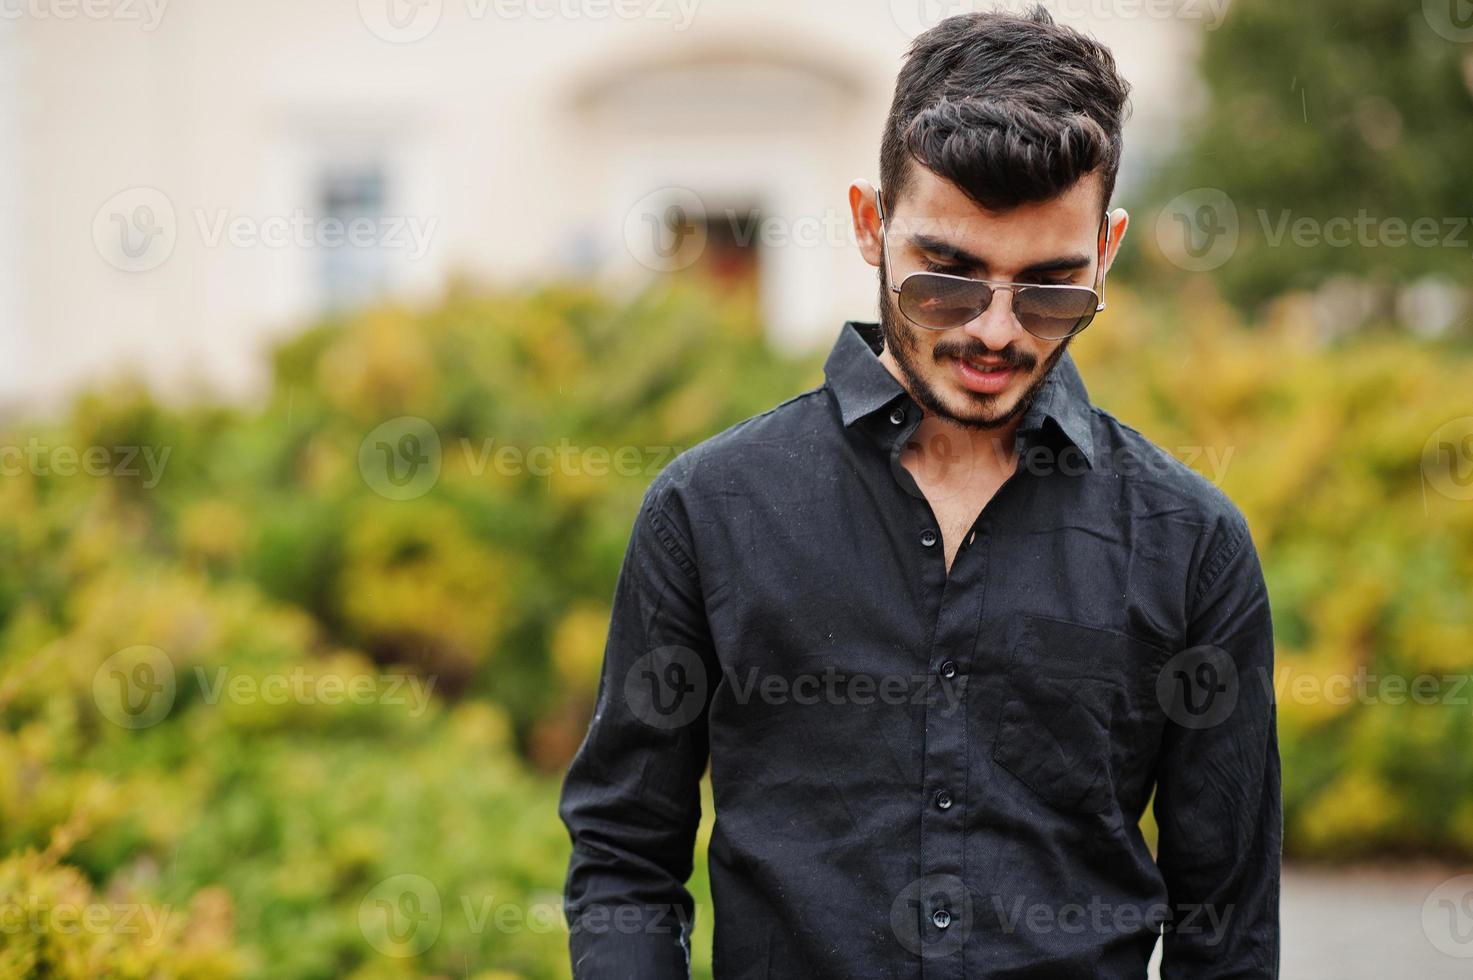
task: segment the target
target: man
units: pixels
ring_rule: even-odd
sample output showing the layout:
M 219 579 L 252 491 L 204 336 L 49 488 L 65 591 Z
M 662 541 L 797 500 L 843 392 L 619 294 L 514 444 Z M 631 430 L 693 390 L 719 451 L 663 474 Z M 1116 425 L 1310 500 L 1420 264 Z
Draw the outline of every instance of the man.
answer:
M 663 978 L 688 976 L 692 851 L 700 815 L 700 781 L 709 759 L 716 818 L 709 846 L 716 977 L 1141 978 L 1160 937 L 1163 978 L 1276 977 L 1281 813 L 1269 605 L 1256 552 L 1241 514 L 1219 491 L 1090 402 L 1067 347 L 1103 305 L 1103 281 L 1128 226 L 1125 212 L 1110 209 L 1128 90 L 1106 49 L 1037 11 L 1028 15 L 976 14 L 951 18 L 918 38 L 901 72 L 883 139 L 879 189 L 858 180 L 848 192 L 860 249 L 880 275 L 880 325 L 846 323 L 826 362 L 826 382 L 683 453 L 653 481 L 637 517 L 616 592 L 596 715 L 567 779 L 560 811 L 575 844 L 565 894 L 575 977 Z M 1150 801 L 1160 833 L 1154 855 L 1137 825 Z

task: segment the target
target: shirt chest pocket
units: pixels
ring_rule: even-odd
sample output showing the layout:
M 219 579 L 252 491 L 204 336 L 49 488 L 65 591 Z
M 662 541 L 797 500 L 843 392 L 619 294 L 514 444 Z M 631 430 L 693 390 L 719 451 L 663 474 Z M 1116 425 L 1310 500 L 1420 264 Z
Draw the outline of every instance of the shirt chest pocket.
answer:
M 1007 629 L 1008 661 L 993 756 L 994 763 L 1056 809 L 1085 814 L 1101 813 L 1115 804 L 1117 786 L 1112 761 L 1119 756 L 1117 740 L 1128 738 L 1139 720 L 1135 684 L 1148 649 L 1120 633 L 1033 616 L 1018 616 Z

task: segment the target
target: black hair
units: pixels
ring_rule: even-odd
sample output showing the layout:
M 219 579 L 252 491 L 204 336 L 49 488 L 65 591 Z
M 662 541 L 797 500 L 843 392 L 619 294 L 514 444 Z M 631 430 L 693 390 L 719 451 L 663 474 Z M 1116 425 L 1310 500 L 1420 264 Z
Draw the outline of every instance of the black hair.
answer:
M 899 75 L 881 146 L 880 176 L 887 206 L 893 207 L 908 186 L 913 161 L 952 183 L 986 210 L 999 212 L 1056 197 L 1082 177 L 1099 169 L 1103 186 L 1102 214 L 1109 207 L 1123 148 L 1121 128 L 1129 107 L 1129 84 L 1119 75 L 1111 52 L 1102 43 L 1059 23 L 1039 4 L 1024 14 L 997 12 L 968 13 L 945 19 L 916 38 Z

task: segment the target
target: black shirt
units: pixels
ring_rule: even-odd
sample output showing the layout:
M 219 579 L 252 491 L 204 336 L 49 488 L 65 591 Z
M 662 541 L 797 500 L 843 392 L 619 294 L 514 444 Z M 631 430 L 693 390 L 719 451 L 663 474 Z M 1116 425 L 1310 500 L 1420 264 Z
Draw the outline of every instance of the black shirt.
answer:
M 1163 979 L 1277 976 L 1281 807 L 1269 605 L 1257 554 L 1241 513 L 1219 490 L 1107 413 L 1091 405 L 1071 356 L 1063 356 L 1020 423 L 1018 467 L 981 512 L 947 573 L 937 518 L 899 457 L 923 412 L 880 362 L 878 326 L 846 323 L 825 365 L 826 382 L 685 451 L 655 478 L 640 509 L 618 581 L 595 717 L 566 779 L 560 812 L 574 843 L 565 896 L 576 978 L 686 977 L 693 903 L 686 889 L 708 756 L 716 817 L 709 847 L 716 977 L 1140 978 L 1164 924 Z M 1137 825 L 1153 793 L 1159 843 L 1155 861 Z

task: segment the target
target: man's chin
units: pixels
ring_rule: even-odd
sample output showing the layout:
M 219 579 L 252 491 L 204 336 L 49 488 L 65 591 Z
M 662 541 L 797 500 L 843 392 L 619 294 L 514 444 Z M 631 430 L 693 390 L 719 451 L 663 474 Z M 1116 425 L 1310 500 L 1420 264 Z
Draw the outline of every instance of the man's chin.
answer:
M 981 394 L 962 387 L 949 385 L 944 389 L 944 416 L 957 424 L 972 428 L 987 430 L 1003 428 L 1018 416 L 1019 395 L 1011 388 L 996 394 Z

